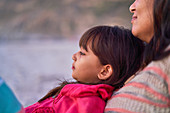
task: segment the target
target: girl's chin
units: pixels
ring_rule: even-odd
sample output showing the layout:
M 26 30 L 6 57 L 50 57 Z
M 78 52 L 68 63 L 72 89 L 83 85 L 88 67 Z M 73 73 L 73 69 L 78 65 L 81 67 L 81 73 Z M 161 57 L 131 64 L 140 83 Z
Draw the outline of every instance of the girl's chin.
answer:
M 75 76 L 72 74 L 72 78 L 76 80 L 77 80 Z

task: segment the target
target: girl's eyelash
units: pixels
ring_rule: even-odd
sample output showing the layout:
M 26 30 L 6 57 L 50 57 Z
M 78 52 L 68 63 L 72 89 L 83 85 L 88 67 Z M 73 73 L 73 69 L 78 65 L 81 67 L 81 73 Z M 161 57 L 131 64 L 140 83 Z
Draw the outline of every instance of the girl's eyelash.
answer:
M 86 54 L 80 51 L 80 55 L 84 55 Z

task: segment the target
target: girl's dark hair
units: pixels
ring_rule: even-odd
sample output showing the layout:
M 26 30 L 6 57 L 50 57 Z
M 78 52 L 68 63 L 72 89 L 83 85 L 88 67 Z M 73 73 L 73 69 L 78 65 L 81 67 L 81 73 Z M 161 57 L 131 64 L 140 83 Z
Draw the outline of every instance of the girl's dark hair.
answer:
M 99 84 L 107 84 L 115 87 L 115 89 L 122 87 L 127 79 L 134 74 L 139 70 L 142 62 L 142 58 L 143 54 L 144 46 L 143 42 L 139 39 L 133 36 L 130 30 L 126 29 L 122 27 L 114 26 L 116 27 L 106 26 L 96 26 L 86 31 L 81 38 L 79 42 L 79 46 L 84 48 L 88 52 L 87 47 L 88 45 L 93 52 L 99 59 L 102 65 L 110 64 L 111 65 L 113 69 L 113 73 L 111 77 L 106 80 L 101 80 Z M 55 95 L 58 94 L 63 87 L 65 85 L 69 83 L 65 81 L 60 87 L 55 88 L 49 92 L 46 96 L 42 98 L 39 102 L 47 98 Z
M 94 54 L 98 57 L 102 65 L 110 64 L 111 65 L 113 69 L 113 73 L 111 77 L 106 80 L 100 81 L 100 84 L 108 84 L 115 87 L 116 88 L 122 87 L 127 79 L 138 71 L 140 67 L 142 62 L 142 58 L 144 47 L 144 45 L 142 41 L 132 35 L 131 31 L 122 27 L 114 26 L 116 27 L 106 26 L 97 26 L 90 29 L 84 33 L 79 42 L 79 46 L 84 48 L 87 52 L 87 46 L 89 45 Z
M 154 0 L 154 8 L 153 12 L 154 24 L 154 35 L 149 44 L 147 44 L 146 49 L 145 47 L 143 68 L 144 67 L 150 63 L 152 61 L 160 60 L 164 58 L 170 54 L 170 49 L 166 50 L 170 43 L 170 12 L 169 14 L 170 8 L 170 0 Z

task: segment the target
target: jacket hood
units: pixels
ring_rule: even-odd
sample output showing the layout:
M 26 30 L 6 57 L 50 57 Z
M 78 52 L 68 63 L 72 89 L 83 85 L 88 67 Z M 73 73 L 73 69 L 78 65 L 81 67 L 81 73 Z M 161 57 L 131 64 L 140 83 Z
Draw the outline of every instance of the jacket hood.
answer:
M 62 95 L 76 97 L 94 96 L 98 96 L 102 98 L 104 100 L 106 100 L 110 98 L 114 89 L 115 88 L 109 85 L 103 84 L 94 85 L 78 84 L 69 84 L 65 86 L 64 86 L 60 93 Z

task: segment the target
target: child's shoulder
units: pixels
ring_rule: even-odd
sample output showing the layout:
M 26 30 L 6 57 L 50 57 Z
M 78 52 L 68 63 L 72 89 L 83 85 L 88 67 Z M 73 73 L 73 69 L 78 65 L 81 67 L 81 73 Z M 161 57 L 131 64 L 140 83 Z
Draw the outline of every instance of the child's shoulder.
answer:
M 26 113 L 28 112 L 32 112 L 37 109 L 38 110 L 43 110 L 47 111 L 45 110 L 49 111 L 51 109 L 54 98 L 50 97 L 51 98 L 48 98 L 44 100 L 41 102 L 37 102 L 25 108 Z

